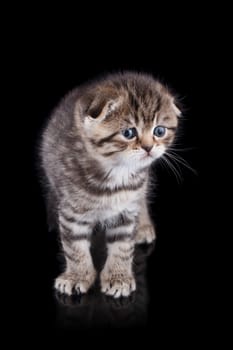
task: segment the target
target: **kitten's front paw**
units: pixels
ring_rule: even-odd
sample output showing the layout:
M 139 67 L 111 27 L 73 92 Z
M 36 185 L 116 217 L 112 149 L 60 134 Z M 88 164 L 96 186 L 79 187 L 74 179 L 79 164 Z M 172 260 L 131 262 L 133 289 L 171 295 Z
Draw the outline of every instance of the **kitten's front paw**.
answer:
M 127 272 L 128 273 L 118 273 L 110 272 L 112 273 L 107 273 L 104 271 L 102 271 L 101 276 L 101 291 L 107 295 L 112 296 L 115 298 L 124 297 L 128 297 L 132 292 L 136 290 L 136 285 L 135 280 L 133 276 Z
M 55 283 L 55 287 L 60 293 L 70 295 L 72 294 L 72 290 L 74 285 L 74 281 L 69 278 L 69 276 L 67 276 L 64 274 L 63 274 L 56 278 Z
M 136 244 L 148 243 L 149 244 L 153 242 L 155 240 L 156 236 L 154 227 L 152 225 L 148 224 L 149 225 L 144 225 L 139 227 L 137 231 L 137 233 L 135 239 Z
M 73 291 L 79 294 L 87 292 L 94 282 L 96 277 L 96 273 L 94 269 L 90 271 L 86 271 L 85 275 L 65 273 L 61 274 L 55 281 L 55 288 L 61 293 L 69 295 L 72 295 Z

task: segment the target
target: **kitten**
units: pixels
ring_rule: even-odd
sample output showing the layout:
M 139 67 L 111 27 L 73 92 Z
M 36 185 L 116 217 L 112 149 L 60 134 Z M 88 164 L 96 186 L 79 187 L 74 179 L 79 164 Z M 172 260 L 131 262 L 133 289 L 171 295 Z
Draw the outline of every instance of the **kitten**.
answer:
M 93 229 L 98 222 L 106 229 L 108 256 L 100 277 L 102 293 L 116 297 L 127 296 L 137 288 L 132 270 L 132 263 L 135 243 L 152 242 L 155 238 L 155 230 L 149 217 L 146 198 L 149 179 L 149 168 L 153 161 L 161 157 L 174 139 L 180 112 L 176 106 L 174 98 L 166 87 L 148 75 L 128 72 L 121 74 L 110 75 L 102 79 L 75 89 L 64 98 L 52 114 L 42 135 L 41 150 L 41 163 L 47 179 L 47 186 L 50 204 L 57 218 L 62 246 L 66 262 L 66 270 L 55 280 L 55 288 L 62 293 L 71 295 L 73 291 L 85 294 L 97 278 L 90 251 L 90 241 Z

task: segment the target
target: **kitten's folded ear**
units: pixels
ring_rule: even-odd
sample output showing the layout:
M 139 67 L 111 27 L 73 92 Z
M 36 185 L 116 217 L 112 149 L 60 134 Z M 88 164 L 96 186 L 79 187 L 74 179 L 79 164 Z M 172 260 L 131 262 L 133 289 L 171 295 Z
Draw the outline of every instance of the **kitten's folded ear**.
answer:
M 182 114 L 181 110 L 178 108 L 177 103 L 173 98 L 172 105 L 173 109 L 177 117 L 180 117 Z
M 121 102 L 121 97 L 117 96 L 115 90 L 114 92 L 110 90 L 95 90 L 97 91 L 92 91 L 84 97 L 81 101 L 84 116 L 101 121 L 103 120 L 108 116 L 119 106 Z

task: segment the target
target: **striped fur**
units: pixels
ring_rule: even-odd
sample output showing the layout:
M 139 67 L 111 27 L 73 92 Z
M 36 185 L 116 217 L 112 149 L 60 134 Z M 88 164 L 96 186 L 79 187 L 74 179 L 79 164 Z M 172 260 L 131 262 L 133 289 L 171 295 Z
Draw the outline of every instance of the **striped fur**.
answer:
M 125 73 L 108 76 L 102 79 L 75 89 L 64 98 L 52 114 L 42 135 L 41 148 L 41 161 L 45 176 L 50 200 L 49 207 L 59 229 L 63 250 L 66 260 L 66 271 L 56 279 L 55 286 L 62 293 L 70 294 L 74 291 L 82 293 L 87 292 L 95 280 L 96 275 L 89 249 L 93 229 L 98 222 L 106 229 L 108 252 L 108 258 L 100 277 L 102 291 L 115 297 L 128 296 L 136 287 L 132 271 L 132 265 L 134 246 L 136 242 L 152 242 L 155 238 L 155 232 L 147 211 L 146 197 L 149 178 L 148 170 L 152 162 L 162 156 L 168 146 L 173 142 L 178 122 L 179 111 L 170 92 L 161 84 L 148 75 L 133 73 Z M 167 129 L 164 137 L 159 138 L 153 135 L 154 128 L 160 124 Z M 123 130 L 134 127 L 138 133 L 131 140 L 123 136 Z

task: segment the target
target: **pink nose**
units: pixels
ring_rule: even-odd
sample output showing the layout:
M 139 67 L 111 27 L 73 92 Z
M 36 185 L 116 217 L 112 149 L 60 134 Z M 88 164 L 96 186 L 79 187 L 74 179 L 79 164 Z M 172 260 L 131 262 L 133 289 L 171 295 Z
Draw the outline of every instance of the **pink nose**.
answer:
M 153 147 L 153 145 L 142 145 L 141 147 L 146 151 L 149 153 Z

